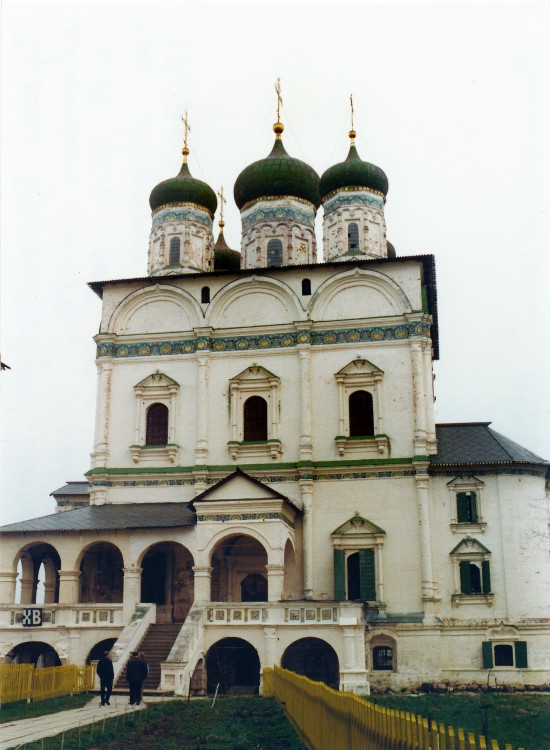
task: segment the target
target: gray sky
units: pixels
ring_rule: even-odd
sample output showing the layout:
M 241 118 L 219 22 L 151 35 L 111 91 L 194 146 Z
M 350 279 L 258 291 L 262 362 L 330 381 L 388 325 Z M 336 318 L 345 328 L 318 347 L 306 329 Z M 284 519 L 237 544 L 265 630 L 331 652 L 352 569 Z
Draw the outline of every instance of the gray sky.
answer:
M 548 367 L 550 151 L 548 134 L 550 91 L 549 3 L 304 3 L 8 2 L 2 4 L 1 327 L 2 359 L 13 368 L 1 374 L 1 516 L 4 523 L 54 512 L 50 492 L 69 480 L 82 479 L 90 464 L 96 393 L 95 347 L 92 337 L 99 326 L 100 300 L 85 286 L 88 281 L 145 275 L 150 218 L 148 195 L 156 183 L 179 172 L 182 141 L 181 113 L 187 108 L 191 124 L 191 173 L 228 194 L 225 235 L 231 247 L 239 247 L 240 220 L 232 198 L 233 183 L 244 166 L 270 152 L 275 118 L 274 80 L 282 77 L 284 141 L 289 153 L 310 163 L 319 173 L 347 156 L 350 92 L 354 95 L 359 154 L 385 169 L 391 183 L 386 211 L 388 235 L 399 255 L 434 253 L 438 276 L 441 358 L 436 365 L 436 421 L 492 421 L 494 429 L 550 459 Z

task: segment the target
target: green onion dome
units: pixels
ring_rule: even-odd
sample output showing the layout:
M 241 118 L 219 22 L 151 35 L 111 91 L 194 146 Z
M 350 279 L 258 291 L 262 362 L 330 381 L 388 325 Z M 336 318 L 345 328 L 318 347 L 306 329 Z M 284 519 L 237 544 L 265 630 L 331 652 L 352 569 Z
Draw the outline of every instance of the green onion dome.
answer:
M 157 185 L 150 194 L 149 202 L 152 211 L 166 204 L 192 203 L 206 209 L 213 218 L 217 208 L 217 198 L 212 188 L 204 182 L 192 177 L 188 167 L 185 153 L 184 160 L 180 172 L 176 177 L 165 180 Z
M 220 222 L 220 232 L 217 240 L 214 246 L 214 270 L 240 270 L 240 259 L 241 257 L 239 252 L 230 248 L 226 243 L 223 232 L 223 222 Z
M 355 188 L 372 190 L 381 194 L 386 197 L 388 190 L 388 179 L 382 169 L 368 162 L 361 160 L 352 138 L 350 149 L 346 160 L 327 169 L 321 177 L 319 187 L 321 196 L 323 200 L 338 190 Z
M 315 170 L 304 162 L 288 155 L 283 145 L 280 135 L 283 129 L 282 123 L 276 123 L 274 127 L 276 138 L 272 151 L 266 158 L 255 162 L 245 168 L 237 178 L 234 188 L 234 200 L 241 211 L 249 203 L 265 198 L 292 197 L 307 201 L 318 208 L 320 204 L 319 187 L 319 178 Z

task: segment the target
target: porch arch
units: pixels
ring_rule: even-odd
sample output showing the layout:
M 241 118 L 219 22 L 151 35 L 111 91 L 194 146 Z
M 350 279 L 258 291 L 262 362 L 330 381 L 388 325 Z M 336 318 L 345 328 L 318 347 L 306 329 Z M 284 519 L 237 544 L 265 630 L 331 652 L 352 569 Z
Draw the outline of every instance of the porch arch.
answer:
M 232 692 L 257 694 L 259 690 L 260 676 L 260 659 L 257 651 L 249 642 L 241 638 L 230 637 L 221 639 L 211 646 L 206 655 L 207 691 L 211 695 L 219 684 L 219 692 L 225 693 Z
M 80 562 L 79 603 L 123 603 L 123 571 L 124 563 L 122 554 L 119 548 L 110 542 L 99 541 L 87 546 L 81 553 Z
M 268 589 L 267 572 L 268 554 L 266 548 L 253 535 L 240 533 L 227 533 L 212 549 L 210 560 L 212 569 L 211 582 L 211 600 L 223 602 L 227 601 L 240 602 L 268 601 Z
M 18 575 L 15 590 L 15 603 L 27 604 L 44 603 L 52 604 L 59 602 L 59 571 L 61 567 L 61 560 L 57 549 L 48 542 L 35 542 L 22 548 L 17 554 L 13 565 Z
M 286 648 L 281 661 L 282 667 L 298 674 L 303 675 L 314 681 L 320 681 L 338 691 L 339 686 L 339 661 L 336 653 L 332 646 L 322 639 L 312 637 L 299 639 Z
M 52 646 L 45 642 L 39 641 L 28 641 L 23 642 L 12 648 L 5 658 L 6 663 L 21 664 L 33 664 L 38 668 L 60 666 L 61 661 L 57 652 Z
M 174 541 L 163 541 L 152 544 L 144 550 L 139 560 L 139 565 L 142 569 L 141 578 L 141 601 L 156 604 L 157 608 L 157 622 L 183 622 L 187 616 L 194 600 L 194 575 L 193 571 L 194 561 L 192 554 L 184 545 Z

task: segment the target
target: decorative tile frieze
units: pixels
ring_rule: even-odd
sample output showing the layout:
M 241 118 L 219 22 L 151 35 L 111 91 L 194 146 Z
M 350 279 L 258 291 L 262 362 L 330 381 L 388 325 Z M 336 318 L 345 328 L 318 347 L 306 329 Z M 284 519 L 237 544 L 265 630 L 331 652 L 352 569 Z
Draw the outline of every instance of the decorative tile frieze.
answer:
M 264 207 L 253 212 L 247 216 L 242 218 L 242 229 L 245 231 L 260 222 L 292 221 L 303 224 L 314 228 L 315 215 L 313 211 L 309 212 L 303 211 L 296 208 L 285 206 L 279 206 L 277 207 Z
M 206 211 L 202 210 L 195 204 L 182 204 L 178 207 L 171 206 L 154 214 L 152 224 L 155 227 L 162 223 L 167 222 L 194 221 L 211 229 L 212 225 L 212 219 Z
M 340 481 L 366 479 L 395 478 L 408 478 L 413 477 L 418 473 L 413 469 L 398 470 L 376 469 L 360 472 L 356 471 L 326 472 L 300 474 L 270 475 L 257 477 L 259 481 L 265 484 L 296 483 L 304 479 L 315 481 Z M 90 487 L 115 488 L 142 488 L 172 486 L 193 486 L 197 483 L 209 486 L 215 485 L 220 481 L 220 477 L 201 478 L 175 479 L 166 480 L 162 479 L 146 480 L 106 480 L 90 481 Z M 207 518 L 197 517 L 201 520 L 238 520 L 230 516 Z M 249 520 L 253 519 L 253 514 L 242 514 L 242 520 Z
M 377 207 L 383 209 L 384 205 L 384 200 L 380 196 L 380 198 L 362 193 L 354 194 L 349 194 L 338 191 L 335 195 L 323 204 L 325 213 L 329 213 L 334 210 L 343 206 L 364 205 Z M 354 191 L 359 191 L 361 188 L 353 188 Z
M 281 513 L 274 512 L 266 513 L 257 512 L 255 513 L 224 514 L 197 514 L 197 522 L 204 523 L 234 522 L 251 521 L 261 521 L 272 520 L 281 521 L 291 528 L 294 528 L 294 523 Z
M 244 351 L 249 350 L 288 349 L 307 344 L 315 346 L 329 346 L 345 344 L 403 340 L 415 337 L 425 337 L 430 335 L 430 325 L 423 321 L 414 321 L 403 324 L 313 331 L 307 330 L 233 337 L 201 336 L 197 338 L 167 341 L 126 343 L 122 344 L 107 342 L 100 343 L 97 348 L 97 358 L 136 358 L 152 356 L 179 356 L 203 351 L 220 352 Z

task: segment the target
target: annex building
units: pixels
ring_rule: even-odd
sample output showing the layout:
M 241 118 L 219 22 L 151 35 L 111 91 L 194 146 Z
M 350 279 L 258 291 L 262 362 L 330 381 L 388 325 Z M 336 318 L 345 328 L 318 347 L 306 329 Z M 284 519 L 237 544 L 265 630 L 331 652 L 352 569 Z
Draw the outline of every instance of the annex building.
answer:
M 483 423 L 435 424 L 432 363 L 439 356 L 435 265 L 432 255 L 399 256 L 387 239 L 384 210 L 389 183 L 382 169 L 359 158 L 353 129 L 348 157 L 321 175 L 285 151 L 278 121 L 272 153 L 242 170 L 233 189 L 242 220 L 241 253 L 227 247 L 221 230 L 214 244 L 213 223 L 218 201 L 213 190 L 189 172 L 187 138 L 180 173 L 153 188 L 147 276 L 90 283 L 103 304 L 96 359 L 98 375 L 95 439 L 87 482 L 73 482 L 54 492 L 57 513 L 0 528 L 0 657 L 4 660 L 85 663 L 112 645 L 117 675 L 139 643 L 152 663 L 151 685 L 178 692 L 258 687 L 263 667 L 278 664 L 349 691 L 417 686 L 423 682 L 539 685 L 550 682 L 550 569 L 546 491 L 547 462 Z M 319 209 L 323 215 L 323 248 L 317 248 L 313 222 Z

